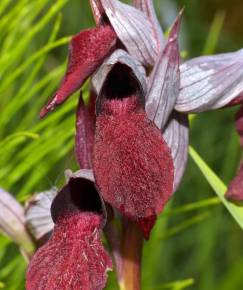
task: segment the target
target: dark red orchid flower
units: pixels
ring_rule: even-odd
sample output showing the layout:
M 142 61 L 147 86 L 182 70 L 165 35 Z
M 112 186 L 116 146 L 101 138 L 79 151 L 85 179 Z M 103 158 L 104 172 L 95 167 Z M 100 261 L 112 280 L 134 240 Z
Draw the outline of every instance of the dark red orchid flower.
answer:
M 69 50 L 69 60 L 66 74 L 53 98 L 41 112 L 41 117 L 63 102 L 72 94 L 79 89 L 87 78 L 91 77 L 90 103 L 85 106 L 81 94 L 77 111 L 75 152 L 81 170 L 79 175 L 71 175 L 68 182 L 56 197 L 52 205 L 52 216 L 55 226 L 50 240 L 38 250 L 31 262 L 27 275 L 27 290 L 72 289 L 96 290 L 104 288 L 106 281 L 106 272 L 111 266 L 111 262 L 102 245 L 100 236 L 105 220 L 103 202 L 99 195 L 129 223 L 138 224 L 147 240 L 158 215 L 180 184 L 187 163 L 189 137 L 188 114 L 216 109 L 240 102 L 243 89 L 243 68 L 242 51 L 220 55 L 199 57 L 180 64 L 180 56 L 178 44 L 178 35 L 181 12 L 171 28 L 168 39 L 164 39 L 162 30 L 158 23 L 151 0 L 134 0 L 135 8 L 116 0 L 90 0 L 97 27 L 81 32 L 72 38 Z M 239 194 L 234 191 L 236 187 L 232 184 L 231 197 L 240 199 Z M 235 181 L 239 188 L 242 170 Z M 237 127 L 242 134 L 242 124 Z M 241 112 L 237 124 L 241 124 Z M 90 177 L 93 168 L 94 178 Z M 88 178 L 86 169 L 90 169 Z
M 131 56 L 130 63 L 135 63 L 132 69 L 125 65 L 115 64 L 109 75 L 95 74 L 92 82 L 96 83 L 96 94 L 101 88 L 97 88 L 97 82 L 103 88 L 97 99 L 97 109 L 99 113 L 95 124 L 94 107 L 95 96 L 91 98 L 90 105 L 84 106 L 81 96 L 78 107 L 76 128 L 77 128 L 75 151 L 80 168 L 90 168 L 94 165 L 96 181 L 102 197 L 122 214 L 138 222 L 147 238 L 156 218 L 157 214 L 161 212 L 173 191 L 173 163 L 170 151 L 159 130 L 147 116 L 145 111 L 146 85 L 145 69 L 154 65 L 158 48 L 153 37 L 148 41 L 151 33 L 155 33 L 152 24 L 143 12 L 119 1 L 100 0 L 102 1 L 90 1 L 98 27 L 80 33 L 72 39 L 69 51 L 69 60 L 66 74 L 59 88 L 50 102 L 41 112 L 41 116 L 54 109 L 56 105 L 60 104 L 76 90 L 80 87 L 87 78 L 94 73 L 97 68 L 102 65 L 103 59 L 116 49 L 116 43 L 121 42 Z M 144 75 L 143 80 L 134 78 L 133 73 L 139 67 Z M 117 175 L 111 172 L 105 172 L 105 167 L 102 163 L 116 171 Z M 114 143 L 110 148 L 106 143 L 114 137 Z M 94 137 L 94 127 L 96 132 L 95 146 L 92 156 Z M 110 123 L 111 115 L 113 115 L 115 121 Z M 127 143 L 130 138 L 133 144 Z M 169 45 L 168 49 L 170 54 L 171 50 Z M 175 56 L 178 52 L 173 51 Z M 116 135 L 107 136 L 111 133 Z M 120 124 L 119 128 L 114 128 Z M 102 140 L 97 137 L 102 136 Z M 179 62 L 176 60 L 177 67 Z
M 52 204 L 51 211 L 53 220 L 55 224 L 52 235 L 49 241 L 37 251 L 30 263 L 27 273 L 26 289 L 29 290 L 72 289 L 97 290 L 105 288 L 107 276 L 107 271 L 113 266 L 110 258 L 103 247 L 100 236 L 101 230 L 105 223 L 106 215 L 104 211 L 104 206 L 95 188 L 90 173 L 84 170 L 79 176 L 72 175 L 67 183 L 57 195 Z
M 117 62 L 113 67 L 109 73 L 98 97 L 98 107 L 94 151 L 93 169 L 97 185 L 104 199 L 115 207 L 123 215 L 136 221 L 154 216 L 161 212 L 165 204 L 171 195 L 173 190 L 173 162 L 170 151 L 159 130 L 152 121 L 147 118 L 144 107 L 144 94 L 141 84 L 136 78 L 131 68 L 121 63 Z

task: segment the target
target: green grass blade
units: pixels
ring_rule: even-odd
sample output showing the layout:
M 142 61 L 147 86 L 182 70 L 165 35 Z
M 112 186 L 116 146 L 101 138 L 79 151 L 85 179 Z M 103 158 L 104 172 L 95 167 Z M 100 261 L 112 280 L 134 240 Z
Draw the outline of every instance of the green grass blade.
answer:
M 205 220 L 206 219 L 210 216 L 210 212 L 204 212 L 187 219 L 181 223 L 175 226 L 170 228 L 164 233 L 160 236 L 158 240 L 164 240 L 172 237 L 179 234 L 180 233 L 197 224 Z
M 221 31 L 224 23 L 225 17 L 225 11 L 220 11 L 218 12 L 217 12 L 212 23 L 206 42 L 203 52 L 204 56 L 205 55 L 213 54 L 216 48 Z
M 25 71 L 27 67 L 39 58 L 55 48 L 62 46 L 68 43 L 69 42 L 71 37 L 67 36 L 69 37 L 64 37 L 52 43 L 47 45 L 34 54 L 24 63 L 12 74 L 10 76 L 7 80 L 5 80 L 4 84 L 1 89 L 2 90 L 4 91 L 13 81 Z
M 154 290 L 167 290 L 165 289 L 172 290 L 181 290 L 186 288 L 194 284 L 194 279 L 190 278 L 184 280 L 172 282 L 160 285 L 161 286 L 156 286 L 155 285 Z
M 209 198 L 195 202 L 186 204 L 181 206 L 176 207 L 172 209 L 166 210 L 163 213 L 159 218 L 163 218 L 167 216 L 172 216 L 188 212 L 204 208 L 206 207 L 207 208 L 211 206 L 214 206 L 222 203 L 218 197 L 212 197 L 214 198 Z
M 189 153 L 191 157 L 198 167 L 208 182 L 216 194 L 217 194 L 221 201 L 225 206 L 238 224 L 243 230 L 243 207 L 228 201 L 224 196 L 225 193 L 227 189 L 226 185 L 224 183 L 213 171 L 198 154 L 193 147 L 190 146 L 189 151 Z

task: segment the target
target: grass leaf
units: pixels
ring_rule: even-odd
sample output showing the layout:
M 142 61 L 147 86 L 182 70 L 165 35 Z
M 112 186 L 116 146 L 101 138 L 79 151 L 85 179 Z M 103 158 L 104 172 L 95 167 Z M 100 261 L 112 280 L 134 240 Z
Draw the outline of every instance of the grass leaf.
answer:
M 189 151 L 191 157 L 198 167 L 216 194 L 217 194 L 221 201 L 225 206 L 238 224 L 243 230 L 243 207 L 235 204 L 227 200 L 224 195 L 227 189 L 226 185 L 224 183 L 213 171 L 199 155 L 195 150 L 194 148 L 190 146 Z

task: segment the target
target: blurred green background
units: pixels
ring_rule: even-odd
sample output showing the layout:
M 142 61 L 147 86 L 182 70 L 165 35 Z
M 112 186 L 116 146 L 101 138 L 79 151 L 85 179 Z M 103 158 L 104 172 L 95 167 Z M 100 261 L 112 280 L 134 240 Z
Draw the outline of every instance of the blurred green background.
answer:
M 73 153 L 74 137 L 74 114 L 77 101 L 77 94 L 44 120 L 40 121 L 38 117 L 39 110 L 55 90 L 63 74 L 66 62 L 68 40 L 71 35 L 94 24 L 87 0 L 0 0 L 0 186 L 15 195 L 22 202 L 35 192 L 47 189 L 54 185 L 60 186 L 63 181 L 63 171 L 67 168 L 77 169 Z M 152 233 L 151 240 L 145 243 L 143 265 L 143 289 L 148 290 L 158 289 L 243 290 L 243 232 L 221 203 L 213 201 L 215 194 L 190 157 L 187 169 L 181 186 L 168 206 L 165 213 L 159 219 Z M 156 0 L 155 4 L 159 19 L 164 29 L 168 29 L 180 8 L 185 7 L 181 37 L 181 48 L 189 58 L 203 54 L 225 52 L 243 48 L 243 0 L 192 0 L 188 1 Z M 238 138 L 234 126 L 234 115 L 238 108 L 232 108 L 225 110 L 201 114 L 193 119 L 191 126 L 190 142 L 205 161 L 227 185 L 232 178 L 238 167 L 241 155 Z M 11 290 L 24 290 L 24 273 L 26 265 L 16 246 L 5 235 L 0 235 L 0 288 Z M 111 274 L 107 289 L 116 289 L 114 274 Z M 184 211 L 184 206 L 192 203 L 192 210 Z M 206 200 L 209 206 L 200 206 L 202 200 Z

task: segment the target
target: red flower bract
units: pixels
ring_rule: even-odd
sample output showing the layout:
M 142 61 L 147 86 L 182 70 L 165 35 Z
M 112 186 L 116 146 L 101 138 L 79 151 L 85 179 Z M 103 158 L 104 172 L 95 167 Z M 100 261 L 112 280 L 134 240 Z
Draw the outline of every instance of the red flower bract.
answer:
M 98 114 L 96 125 L 96 130 L 94 150 L 94 159 L 93 166 L 96 182 L 104 199 L 120 211 L 123 215 L 136 221 L 140 221 L 140 226 L 147 225 L 146 222 L 140 220 L 156 215 L 161 212 L 172 193 L 173 187 L 173 162 L 171 157 L 170 150 L 163 139 L 159 130 L 147 117 L 143 107 L 140 88 L 129 70 L 123 66 L 118 64 L 114 68 L 108 77 L 106 82 L 99 97 L 98 106 Z

